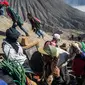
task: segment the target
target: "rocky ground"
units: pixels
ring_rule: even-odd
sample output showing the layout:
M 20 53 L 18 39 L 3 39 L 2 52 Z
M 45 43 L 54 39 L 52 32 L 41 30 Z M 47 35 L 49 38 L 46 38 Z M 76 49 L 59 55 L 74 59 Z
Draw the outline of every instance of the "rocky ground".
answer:
M 25 29 L 26 27 L 26 31 L 27 29 L 30 36 L 27 38 L 31 41 L 34 41 L 39 40 L 39 45 L 42 46 L 43 46 L 44 42 L 48 40 L 51 40 L 52 39 L 52 35 L 51 37 L 52 33 L 45 33 L 43 30 L 44 35 L 44 39 L 40 38 L 38 38 L 38 37 L 31 29 L 31 25 L 29 23 L 25 22 L 23 26 Z M 62 43 L 66 43 L 68 47 L 68 45 L 72 42 L 74 41 L 69 40 L 70 35 L 73 34 L 74 34 L 75 37 L 79 35 L 79 34 L 83 34 L 85 32 L 83 31 L 84 32 L 80 31 L 71 29 L 58 29 L 57 33 L 58 31 L 58 33 L 62 33 L 61 36 L 60 46 Z M 12 24 L 12 21 L 9 19 L 5 17 L 1 16 L 0 17 L 0 52 L 2 52 L 1 44 L 3 39 L 5 38 L 5 33 L 6 29 L 10 28 Z M 19 28 L 17 28 L 22 34 L 23 36 L 24 34 L 22 31 L 21 32 Z

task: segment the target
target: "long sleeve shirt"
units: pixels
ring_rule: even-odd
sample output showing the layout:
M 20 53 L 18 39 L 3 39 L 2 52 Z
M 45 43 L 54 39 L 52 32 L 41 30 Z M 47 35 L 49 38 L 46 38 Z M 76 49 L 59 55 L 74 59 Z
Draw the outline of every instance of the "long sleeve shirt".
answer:
M 17 61 L 21 63 L 19 64 L 23 64 L 26 59 L 27 59 L 25 55 L 24 56 L 23 52 L 22 48 L 18 42 L 17 43 L 17 44 L 19 48 L 18 52 L 17 54 L 14 48 L 13 50 L 13 48 L 9 43 L 4 40 L 3 45 L 3 51 L 7 58 L 11 60 L 17 60 Z

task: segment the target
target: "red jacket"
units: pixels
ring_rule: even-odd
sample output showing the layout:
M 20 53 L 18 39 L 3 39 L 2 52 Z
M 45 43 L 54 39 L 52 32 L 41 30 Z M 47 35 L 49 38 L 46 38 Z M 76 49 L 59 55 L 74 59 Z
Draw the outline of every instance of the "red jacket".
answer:
M 73 61 L 73 64 L 72 69 L 74 72 L 74 73 L 76 76 L 85 75 L 85 60 L 79 58 L 75 58 Z

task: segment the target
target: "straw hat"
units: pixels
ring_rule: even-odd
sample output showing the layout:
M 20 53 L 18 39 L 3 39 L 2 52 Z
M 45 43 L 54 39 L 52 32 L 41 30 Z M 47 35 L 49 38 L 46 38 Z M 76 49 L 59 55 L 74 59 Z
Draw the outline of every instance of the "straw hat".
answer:
M 78 49 L 80 52 L 81 50 L 78 43 L 72 43 L 72 45 Z
M 56 47 L 49 45 L 47 45 L 41 48 L 38 48 L 38 50 L 41 54 L 50 55 L 52 58 L 57 57 L 58 58 L 59 57 L 59 53 L 57 51 Z
M 78 44 L 79 43 L 73 43 L 71 44 L 75 47 L 79 47 Z

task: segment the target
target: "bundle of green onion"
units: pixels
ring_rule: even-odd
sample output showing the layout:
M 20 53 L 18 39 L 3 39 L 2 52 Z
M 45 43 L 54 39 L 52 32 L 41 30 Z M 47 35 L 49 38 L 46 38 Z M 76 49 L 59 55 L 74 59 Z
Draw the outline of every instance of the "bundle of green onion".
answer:
M 17 81 L 18 82 L 17 85 L 25 85 L 26 79 L 25 71 L 23 67 L 22 68 L 22 64 L 21 66 L 18 61 L 14 60 L 15 61 L 6 60 L 2 60 L 4 61 L 0 62 L 0 68 L 7 74 L 12 77 L 15 82 Z

